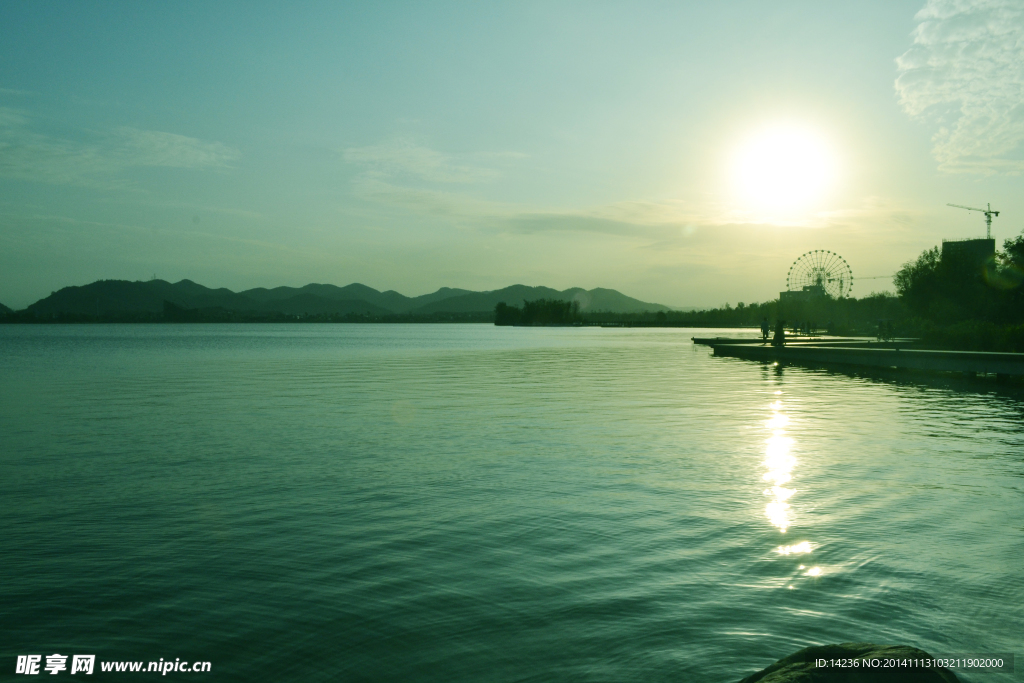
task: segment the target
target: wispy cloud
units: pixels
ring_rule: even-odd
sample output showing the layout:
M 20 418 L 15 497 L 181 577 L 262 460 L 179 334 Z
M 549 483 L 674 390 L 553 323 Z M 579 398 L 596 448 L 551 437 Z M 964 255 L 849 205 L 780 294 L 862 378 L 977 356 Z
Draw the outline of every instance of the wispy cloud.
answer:
M 7 107 L 0 107 L 0 134 L 6 131 L 16 128 L 24 127 L 28 125 L 29 119 L 26 113 L 20 110 Z
M 645 239 L 660 238 L 666 230 L 673 231 L 694 221 L 694 212 L 681 201 L 626 201 L 576 209 L 552 208 L 534 205 L 494 201 L 480 196 L 472 188 L 452 186 L 478 184 L 497 178 L 502 164 L 515 163 L 528 156 L 517 152 L 477 152 L 459 155 L 445 154 L 405 138 L 380 144 L 343 150 L 343 157 L 346 162 L 363 167 L 353 181 L 353 193 L 362 199 L 422 216 L 445 219 L 452 223 L 484 231 L 523 234 L 554 233 L 589 233 Z
M 127 166 L 144 166 L 190 168 L 226 168 L 241 155 L 238 151 L 219 142 L 210 142 L 167 132 L 122 128 L 117 131 L 116 136 L 120 141 L 120 147 L 114 149 L 114 155 Z
M 910 203 L 877 196 L 870 196 L 863 198 L 859 207 L 851 207 L 821 212 L 817 217 L 828 226 L 847 225 L 852 223 L 869 224 L 908 225 L 927 216 L 920 208 Z
M 533 210 L 521 209 L 506 217 L 505 224 L 508 229 L 517 232 L 565 232 L 598 233 L 659 242 L 681 235 L 692 235 L 697 225 L 708 226 L 721 223 L 702 215 L 687 203 L 676 200 L 633 200 L 580 208 L 573 210 Z
M 264 248 L 276 254 L 284 252 L 310 257 L 320 256 L 318 252 L 312 248 L 306 249 L 297 248 L 290 244 L 274 242 L 243 236 L 193 229 L 169 228 L 160 226 L 89 220 L 56 214 L 38 213 L 34 214 L 16 216 L 0 214 L 0 220 L 34 226 L 77 226 L 104 230 L 111 236 L 120 236 L 168 237 L 179 239 L 186 237 L 199 238 L 222 243 L 247 245 Z M 0 231 L 0 242 L 6 241 L 13 244 L 20 239 L 38 240 L 39 234 L 35 231 Z
M 534 208 L 473 197 L 464 193 L 418 188 L 392 184 L 375 178 L 363 178 L 356 183 L 355 192 L 361 198 L 405 210 L 418 215 L 443 218 L 485 230 L 504 232 L 529 233 L 556 231 L 626 233 L 633 229 L 622 216 L 613 217 L 601 215 L 603 211 L 559 211 Z
M 375 177 L 361 177 L 354 184 L 354 193 L 360 198 L 394 207 L 400 207 L 415 214 L 437 216 L 462 219 L 477 219 L 507 215 L 515 211 L 514 206 L 484 199 L 480 199 L 461 193 L 419 188 L 393 184 Z
M 498 176 L 495 170 L 466 162 L 453 155 L 448 155 L 405 139 L 401 139 L 382 144 L 348 149 L 343 151 L 343 158 L 347 162 L 364 166 L 367 176 L 375 178 L 406 178 L 438 183 L 473 183 L 491 180 Z
M 32 117 L 25 111 L 0 107 L 0 176 L 38 182 L 96 187 L 126 187 L 127 183 L 119 176 L 126 169 L 142 167 L 165 167 L 199 169 L 226 168 L 241 155 L 238 151 L 218 142 L 211 142 L 171 133 L 123 127 L 106 133 L 84 135 L 84 140 L 60 137 L 42 132 L 32 125 Z
M 623 201 L 594 208 L 589 211 L 590 215 L 608 220 L 634 225 L 655 226 L 678 225 L 690 223 L 696 219 L 692 207 L 681 201 L 664 200 L 666 201 Z
M 472 173 L 456 174 L 450 169 L 466 167 L 439 152 L 405 142 L 346 150 L 345 159 L 368 168 L 353 179 L 353 194 L 362 200 L 383 206 L 389 210 L 481 233 L 512 235 L 550 236 L 555 239 L 611 240 L 630 249 L 641 249 L 656 253 L 694 252 L 697 244 L 716 244 L 720 248 L 721 240 L 732 234 L 773 234 L 768 229 L 783 227 L 795 234 L 807 234 L 802 231 L 878 223 L 889 227 L 894 223 L 905 224 L 913 219 L 907 208 L 876 198 L 866 198 L 860 207 L 829 211 L 783 220 L 738 213 L 709 196 L 690 201 L 666 198 L 630 200 L 574 207 L 551 207 L 529 202 L 494 201 L 486 197 L 487 186 L 439 186 L 419 181 L 458 177 L 467 181 L 481 177 Z M 485 158 L 482 154 L 467 155 L 474 160 Z M 764 246 L 757 246 L 753 251 L 760 253 Z
M 412 187 L 390 183 L 380 179 L 363 177 L 355 182 L 355 194 L 365 200 L 395 208 L 423 217 L 437 218 L 471 229 L 495 233 L 520 234 L 585 234 L 623 238 L 639 246 L 648 245 L 652 248 L 680 248 L 738 226 L 759 229 L 782 226 L 799 229 L 819 229 L 875 221 L 904 223 L 911 220 L 906 208 L 892 205 L 877 198 L 869 198 L 858 208 L 818 213 L 798 222 L 773 222 L 701 207 L 679 200 L 636 200 L 566 209 L 494 201 L 459 192 Z
M 951 172 L 1018 173 L 1024 170 L 1024 4 L 1019 0 L 929 0 L 916 16 L 918 24 L 913 33 L 913 46 L 896 60 L 900 74 L 895 83 L 904 112 L 935 127 L 933 153 L 941 169 Z
M 636 238 L 652 238 L 662 229 L 603 217 L 594 212 L 585 211 L 569 212 L 537 211 L 539 212 L 524 212 L 506 217 L 501 221 L 500 226 L 507 231 L 525 233 L 562 232 L 595 233 Z

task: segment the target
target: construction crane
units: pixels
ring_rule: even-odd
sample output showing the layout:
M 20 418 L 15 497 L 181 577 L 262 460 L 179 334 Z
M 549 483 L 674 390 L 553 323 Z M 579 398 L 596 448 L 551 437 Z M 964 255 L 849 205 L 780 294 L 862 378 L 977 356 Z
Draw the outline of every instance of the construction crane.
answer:
M 1000 211 L 992 211 L 990 203 L 987 205 L 987 209 L 983 209 L 953 204 L 947 204 L 947 206 L 958 208 L 960 208 L 971 211 L 977 211 L 983 213 L 986 219 L 986 235 L 987 239 L 991 239 L 991 228 L 992 218 L 995 216 L 999 216 Z

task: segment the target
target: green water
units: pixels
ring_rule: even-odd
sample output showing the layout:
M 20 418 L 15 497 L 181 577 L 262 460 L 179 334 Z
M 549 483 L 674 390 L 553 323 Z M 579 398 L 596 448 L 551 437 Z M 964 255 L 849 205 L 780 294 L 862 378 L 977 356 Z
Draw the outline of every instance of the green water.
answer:
M 803 646 L 856 640 L 917 645 L 935 654 L 1022 651 L 1024 615 L 1024 401 L 994 387 L 868 377 L 710 357 L 688 330 L 499 328 L 483 325 L 141 325 L 137 326 L 0 326 L 0 577 L 0 675 L 13 677 L 17 655 L 94 654 L 100 661 L 209 660 L 209 674 L 169 674 L 161 680 L 258 681 L 734 681 Z M 1019 673 L 958 674 L 966 681 L 1020 681 Z M 159 674 L 102 674 L 95 679 L 152 680 Z

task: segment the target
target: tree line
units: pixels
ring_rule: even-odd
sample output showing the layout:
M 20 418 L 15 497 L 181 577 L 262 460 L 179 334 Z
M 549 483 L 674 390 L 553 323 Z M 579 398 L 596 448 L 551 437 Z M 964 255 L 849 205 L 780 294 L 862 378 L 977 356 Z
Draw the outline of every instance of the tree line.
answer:
M 898 323 L 904 334 L 921 337 L 929 345 L 943 348 L 1024 352 L 1024 233 L 1018 236 L 1004 241 L 1002 250 L 982 262 L 966 258 L 945 258 L 938 247 L 923 251 L 916 260 L 906 263 L 895 276 L 895 287 L 907 313 Z
M 736 304 L 703 310 L 618 313 L 579 310 L 577 303 L 554 300 L 524 301 L 522 307 L 499 302 L 493 314 L 496 325 L 577 325 L 606 324 L 632 326 L 701 327 L 758 327 L 766 319 L 772 327 L 780 319 L 788 326 L 839 335 L 877 335 L 881 327 L 890 335 L 920 338 L 925 345 L 936 348 L 1024 352 L 1024 233 L 1006 241 L 992 258 L 982 261 L 949 254 L 945 259 L 939 246 L 926 250 L 915 259 L 904 264 L 894 277 L 895 293 L 873 293 L 860 299 L 823 297 Z
M 540 299 L 532 301 L 524 301 L 522 307 L 515 306 L 500 302 L 496 305 L 494 315 L 494 324 L 501 326 L 570 325 L 581 322 L 578 302 L 572 302 L 549 299 Z

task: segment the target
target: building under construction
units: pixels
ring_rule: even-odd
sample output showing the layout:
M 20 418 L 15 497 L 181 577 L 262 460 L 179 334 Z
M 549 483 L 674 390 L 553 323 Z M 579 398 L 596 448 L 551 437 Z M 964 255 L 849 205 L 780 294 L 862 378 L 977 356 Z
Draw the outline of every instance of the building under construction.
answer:
M 948 206 L 981 213 L 985 216 L 986 226 L 986 238 L 976 238 L 942 241 L 941 260 L 943 265 L 947 268 L 953 268 L 963 273 L 986 273 L 995 266 L 995 241 L 992 237 L 991 230 L 992 219 L 1001 213 L 997 210 L 992 210 L 990 204 L 986 204 L 986 208 L 978 208 L 955 204 L 948 204 Z
M 779 295 L 779 299 L 781 303 L 803 302 L 824 299 L 827 295 L 826 290 L 820 285 L 807 285 L 798 290 L 793 290 L 781 291 Z
M 942 240 L 941 262 L 948 264 L 960 264 L 981 267 L 993 260 L 995 255 L 995 240 L 991 238 L 973 238 L 975 239 Z

